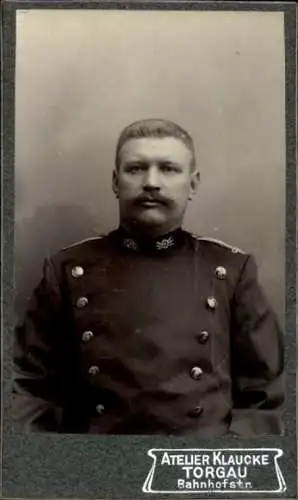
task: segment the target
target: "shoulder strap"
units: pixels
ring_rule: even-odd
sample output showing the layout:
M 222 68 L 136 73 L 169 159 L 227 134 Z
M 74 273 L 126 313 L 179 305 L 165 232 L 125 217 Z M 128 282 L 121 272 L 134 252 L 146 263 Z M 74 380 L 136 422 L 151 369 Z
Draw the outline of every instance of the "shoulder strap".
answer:
M 73 243 L 73 244 L 68 245 L 64 247 L 62 247 L 62 251 L 63 250 L 74 247 L 86 242 L 91 241 L 102 239 L 105 235 L 98 235 L 98 236 L 86 238 Z
M 191 234 L 194 238 L 200 241 L 205 241 L 213 243 L 226 248 L 230 249 L 232 253 L 238 253 L 245 254 L 246 252 L 239 248 L 231 245 L 227 243 L 217 239 L 210 237 L 205 237 L 199 236 L 195 234 Z

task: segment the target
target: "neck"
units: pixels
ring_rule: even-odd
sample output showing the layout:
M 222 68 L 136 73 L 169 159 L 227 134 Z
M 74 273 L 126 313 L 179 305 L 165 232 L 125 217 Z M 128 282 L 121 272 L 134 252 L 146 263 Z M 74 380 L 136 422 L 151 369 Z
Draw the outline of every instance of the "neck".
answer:
M 130 224 L 124 221 L 121 221 L 121 227 L 133 236 L 142 237 L 148 239 L 155 239 L 180 229 L 181 225 L 179 224 L 174 224 L 166 226 L 161 227 L 157 226 L 143 226 L 145 225 L 140 226 L 136 224 Z

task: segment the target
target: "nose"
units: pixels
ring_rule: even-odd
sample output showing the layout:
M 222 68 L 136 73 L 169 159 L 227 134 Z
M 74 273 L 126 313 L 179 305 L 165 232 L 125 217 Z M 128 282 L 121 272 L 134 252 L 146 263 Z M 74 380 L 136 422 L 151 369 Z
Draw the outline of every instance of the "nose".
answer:
M 159 190 L 160 188 L 160 178 L 158 170 L 156 166 L 152 165 L 153 166 L 150 166 L 146 172 L 143 183 L 143 188 L 145 191 L 152 190 Z

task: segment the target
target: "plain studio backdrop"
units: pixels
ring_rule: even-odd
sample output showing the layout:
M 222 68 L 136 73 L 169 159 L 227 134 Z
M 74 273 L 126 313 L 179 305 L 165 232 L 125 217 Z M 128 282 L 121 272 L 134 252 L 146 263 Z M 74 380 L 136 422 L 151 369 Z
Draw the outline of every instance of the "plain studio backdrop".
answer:
M 129 123 L 142 118 L 161 117 L 176 121 L 190 132 L 196 145 L 198 166 L 201 173 L 201 182 L 198 194 L 188 207 L 184 227 L 198 234 L 220 239 L 254 254 L 258 262 L 260 279 L 282 322 L 284 307 L 285 174 L 285 95 L 283 14 L 265 12 L 68 10 L 46 10 L 18 11 L 17 18 L 16 92 L 16 154 L 15 249 L 16 307 L 18 312 L 24 307 L 26 299 L 39 279 L 43 258 L 61 247 L 115 228 L 118 222 L 117 204 L 110 188 L 116 142 L 121 129 Z

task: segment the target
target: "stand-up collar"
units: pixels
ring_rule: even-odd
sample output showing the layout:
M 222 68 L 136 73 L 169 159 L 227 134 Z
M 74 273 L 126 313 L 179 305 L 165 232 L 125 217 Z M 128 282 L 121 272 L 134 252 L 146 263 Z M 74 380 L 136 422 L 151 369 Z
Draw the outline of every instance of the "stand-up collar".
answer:
M 184 238 L 184 231 L 180 228 L 156 238 L 149 238 L 142 236 L 133 235 L 120 226 L 116 231 L 118 240 L 122 247 L 125 249 L 136 252 L 147 253 L 157 252 L 157 253 L 176 248 L 182 245 Z

